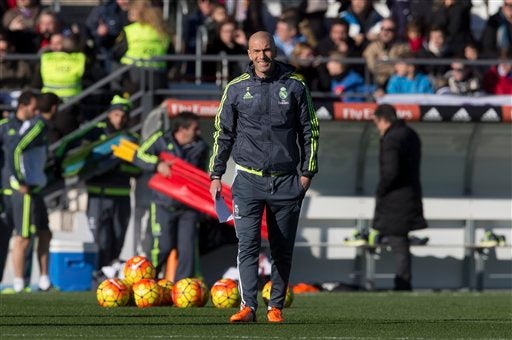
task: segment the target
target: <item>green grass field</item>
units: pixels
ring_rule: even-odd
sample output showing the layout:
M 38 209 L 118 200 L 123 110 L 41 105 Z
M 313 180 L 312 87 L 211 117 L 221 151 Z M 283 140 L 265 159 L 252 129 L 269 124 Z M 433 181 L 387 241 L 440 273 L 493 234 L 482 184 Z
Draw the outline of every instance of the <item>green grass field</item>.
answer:
M 384 338 L 407 339 L 512 339 L 512 292 L 469 293 L 384 293 L 322 293 L 296 296 L 293 305 L 285 311 L 286 324 L 267 324 L 263 307 L 258 312 L 259 323 L 230 325 L 226 322 L 235 309 L 216 309 L 209 303 L 205 308 L 181 309 L 173 307 L 159 307 L 144 309 L 129 307 L 108 309 L 97 306 L 95 293 L 28 293 L 17 295 L 0 295 L 0 339 L 23 337 L 32 339 L 85 338 L 201 338 L 268 339 L 285 338 L 308 339 L 371 339 Z

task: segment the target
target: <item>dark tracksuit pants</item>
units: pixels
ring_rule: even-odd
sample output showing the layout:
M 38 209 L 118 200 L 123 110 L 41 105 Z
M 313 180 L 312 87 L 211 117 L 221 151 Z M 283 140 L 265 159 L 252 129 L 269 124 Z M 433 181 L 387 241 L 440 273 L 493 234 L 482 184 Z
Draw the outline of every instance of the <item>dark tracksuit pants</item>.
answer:
M 235 226 L 237 237 L 239 241 L 237 262 L 240 278 L 240 290 L 242 298 L 242 304 L 256 309 L 258 305 L 257 297 L 258 267 L 258 262 L 261 243 L 261 223 L 264 210 L 266 207 L 268 233 L 271 256 L 272 270 L 271 275 L 272 287 L 269 306 L 283 308 L 292 262 L 293 251 L 302 201 L 304 193 L 298 174 L 290 174 L 279 176 L 261 176 L 240 170 L 238 170 L 232 188 Z
M 197 234 L 197 227 L 199 215 L 196 211 L 186 208 L 167 208 L 153 202 L 150 208 L 149 230 L 152 234 L 147 236 L 152 240 L 151 259 L 152 262 L 155 266 L 158 274 L 166 262 L 171 250 L 176 248 L 178 255 L 178 264 L 175 275 L 175 281 L 194 276 L 195 272 L 195 257 Z
M 7 229 L 9 233 L 15 232 L 17 236 L 30 239 L 30 243 L 24 255 L 24 277 L 25 285 L 29 286 L 31 277 L 33 260 L 32 262 L 34 243 L 34 235 L 39 231 L 49 231 L 49 222 L 46 204 L 43 197 L 39 194 L 22 194 L 15 190 L 12 190 L 10 196 L 4 196 L 4 200 L 6 209 L 6 219 L 4 220 L 8 225 Z M 8 238 L 6 241 L 8 245 Z
M 113 196 L 95 195 L 89 194 L 87 212 L 89 227 L 94 236 L 95 241 L 98 246 L 98 252 L 97 269 L 101 269 L 101 267 L 110 265 L 114 260 L 118 259 L 123 247 L 126 233 L 131 213 L 130 196 Z

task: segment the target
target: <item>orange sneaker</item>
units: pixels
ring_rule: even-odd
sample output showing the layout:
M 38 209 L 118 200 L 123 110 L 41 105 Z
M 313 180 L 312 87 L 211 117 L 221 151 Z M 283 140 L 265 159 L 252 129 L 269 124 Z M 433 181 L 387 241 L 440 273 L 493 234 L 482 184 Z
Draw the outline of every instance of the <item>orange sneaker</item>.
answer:
M 267 312 L 267 318 L 269 322 L 274 323 L 280 323 L 284 322 L 284 320 L 281 309 L 275 307 L 271 307 Z
M 254 311 L 251 307 L 246 306 L 241 308 L 241 310 L 230 317 L 230 322 L 233 323 L 242 323 L 255 322 L 256 320 L 256 315 Z

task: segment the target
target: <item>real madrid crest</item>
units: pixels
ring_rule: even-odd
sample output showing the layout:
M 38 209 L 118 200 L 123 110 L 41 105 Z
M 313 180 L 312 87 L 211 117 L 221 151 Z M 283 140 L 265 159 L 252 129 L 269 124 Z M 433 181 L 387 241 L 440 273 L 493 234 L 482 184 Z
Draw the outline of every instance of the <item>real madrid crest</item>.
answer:
M 281 87 L 279 93 L 279 98 L 280 96 L 281 100 L 285 100 L 286 99 L 288 95 L 287 91 L 285 87 Z
M 288 96 L 288 93 L 285 87 L 281 87 L 278 94 L 280 99 L 279 104 L 285 105 L 288 104 L 288 101 L 286 100 Z

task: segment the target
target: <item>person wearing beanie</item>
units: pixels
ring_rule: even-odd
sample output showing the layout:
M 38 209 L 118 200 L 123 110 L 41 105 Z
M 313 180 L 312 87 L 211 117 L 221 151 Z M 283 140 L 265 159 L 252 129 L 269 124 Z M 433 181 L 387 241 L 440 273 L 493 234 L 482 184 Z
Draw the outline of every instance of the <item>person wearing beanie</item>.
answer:
M 130 179 L 139 174 L 139 169 L 127 162 L 120 160 L 114 167 L 106 169 L 95 169 L 101 173 L 85 181 L 88 194 L 87 214 L 89 227 L 98 246 L 97 275 L 110 277 L 110 268 L 118 263 L 118 258 L 122 250 L 131 212 L 130 191 Z M 120 133 L 130 134 L 127 130 L 127 126 L 131 104 L 128 99 L 115 95 L 111 102 L 106 120 L 97 123 L 84 137 L 85 141 L 92 143 L 102 140 L 106 140 Z M 131 134 L 135 139 L 137 137 Z M 102 166 L 101 162 L 98 167 Z

